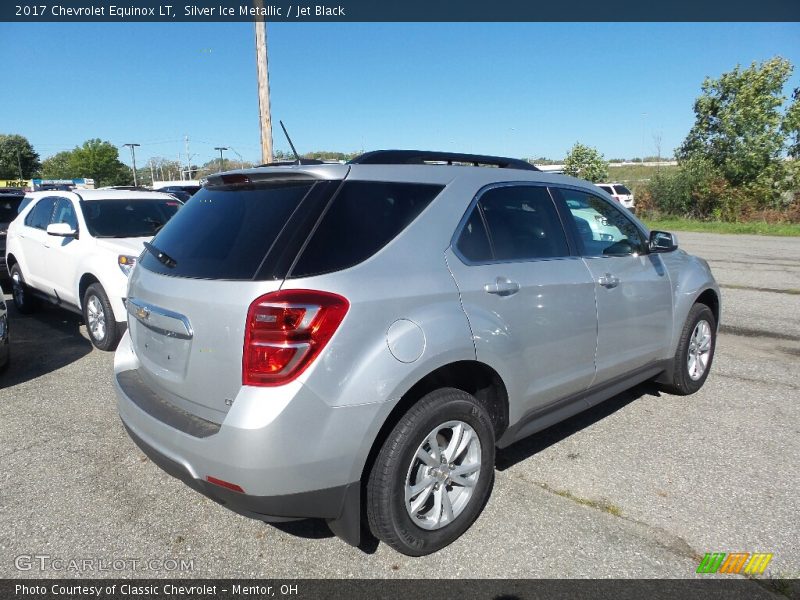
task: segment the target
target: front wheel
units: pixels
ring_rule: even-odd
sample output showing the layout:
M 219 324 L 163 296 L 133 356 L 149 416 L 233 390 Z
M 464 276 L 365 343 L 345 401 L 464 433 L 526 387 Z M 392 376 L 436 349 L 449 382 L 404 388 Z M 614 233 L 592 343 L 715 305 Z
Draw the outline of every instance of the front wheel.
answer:
M 681 335 L 673 362 L 672 372 L 668 374 L 669 379 L 664 387 L 665 391 L 679 395 L 689 395 L 698 391 L 703 385 L 710 371 L 714 355 L 716 343 L 716 321 L 713 313 L 708 306 L 698 303 L 693 306 L 688 315 Z
M 427 394 L 403 416 L 386 439 L 369 476 L 367 487 L 367 515 L 371 531 L 377 537 L 401 553 L 412 556 L 423 556 L 434 552 L 450 544 L 466 531 L 479 515 L 491 492 L 494 474 L 495 442 L 491 419 L 485 408 L 471 394 L 452 388 L 444 388 Z
M 110 302 L 101 284 L 95 283 L 87 288 L 83 298 L 83 315 L 89 337 L 93 345 L 100 350 L 110 351 L 115 349 L 120 339 L 119 331 Z

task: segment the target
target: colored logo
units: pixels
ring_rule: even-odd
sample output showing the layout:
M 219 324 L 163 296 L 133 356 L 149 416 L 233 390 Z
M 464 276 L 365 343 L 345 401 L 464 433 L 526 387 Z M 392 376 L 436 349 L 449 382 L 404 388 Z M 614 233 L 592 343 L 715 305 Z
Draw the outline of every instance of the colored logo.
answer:
M 773 553 L 749 553 L 745 552 L 735 553 L 727 553 L 717 552 L 715 553 L 706 553 L 704 557 L 697 568 L 696 573 L 709 574 L 718 573 L 735 574 L 758 575 L 762 574 L 766 569 L 773 557 Z

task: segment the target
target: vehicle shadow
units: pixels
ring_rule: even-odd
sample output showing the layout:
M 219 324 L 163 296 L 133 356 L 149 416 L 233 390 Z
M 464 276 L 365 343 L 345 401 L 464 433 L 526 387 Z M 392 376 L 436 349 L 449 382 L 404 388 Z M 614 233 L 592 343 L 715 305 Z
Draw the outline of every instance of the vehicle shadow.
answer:
M 8 296 L 6 296 L 9 318 L 10 350 L 10 362 L 6 370 L 0 376 L 0 390 L 29 381 L 73 363 L 92 351 L 92 344 L 79 332 L 82 320 L 78 315 L 58 308 L 44 305 L 39 307 L 35 313 L 28 315 L 23 315 L 18 312 Z
M 652 382 L 644 382 L 572 417 L 515 443 L 503 449 L 498 449 L 496 455 L 496 467 L 498 471 L 503 471 L 529 458 L 591 425 L 609 416 L 634 401 L 646 395 L 660 397 L 661 393 L 658 385 Z
M 644 382 L 602 403 L 501 450 L 497 449 L 496 460 L 497 471 L 503 471 L 529 458 L 585 428 L 609 416 L 634 401 L 647 395 L 660 397 L 661 393 L 657 384 L 650 382 Z M 309 539 L 321 539 L 335 536 L 323 519 L 306 519 L 297 521 L 266 524 L 294 536 Z M 362 523 L 362 541 L 358 549 L 367 554 L 373 554 L 377 549 L 380 543 L 369 531 L 365 523 Z

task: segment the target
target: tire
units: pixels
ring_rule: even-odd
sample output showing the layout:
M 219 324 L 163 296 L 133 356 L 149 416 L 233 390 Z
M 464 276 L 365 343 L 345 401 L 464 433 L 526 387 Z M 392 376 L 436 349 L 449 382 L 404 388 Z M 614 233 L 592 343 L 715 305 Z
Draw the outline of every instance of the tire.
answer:
M 399 552 L 411 556 L 423 556 L 434 552 L 452 543 L 468 529 L 481 512 L 491 492 L 494 477 L 495 439 L 491 418 L 485 408 L 470 394 L 453 388 L 443 388 L 427 394 L 403 416 L 387 437 L 376 459 L 367 482 L 367 516 L 370 529 L 375 536 Z M 448 453 L 450 461 L 440 461 Z M 455 437 L 459 443 L 449 446 Z M 428 456 L 424 461 L 421 452 Z
M 716 321 L 713 313 L 709 307 L 698 302 L 691 309 L 688 315 L 681 335 L 673 362 L 672 373 L 668 373 L 668 380 L 662 387 L 667 392 L 678 395 L 689 395 L 698 391 L 704 384 L 712 365 L 716 343 Z
M 10 269 L 11 281 L 11 290 L 14 304 L 18 312 L 22 314 L 29 314 L 35 311 L 37 307 L 37 300 L 32 294 L 24 279 L 20 268 L 18 264 L 14 264 Z
M 115 320 L 113 310 L 106 294 L 101 284 L 95 283 L 89 286 L 84 294 L 82 303 L 84 320 L 90 340 L 95 347 L 103 351 L 111 351 L 115 349 L 120 339 L 119 328 Z

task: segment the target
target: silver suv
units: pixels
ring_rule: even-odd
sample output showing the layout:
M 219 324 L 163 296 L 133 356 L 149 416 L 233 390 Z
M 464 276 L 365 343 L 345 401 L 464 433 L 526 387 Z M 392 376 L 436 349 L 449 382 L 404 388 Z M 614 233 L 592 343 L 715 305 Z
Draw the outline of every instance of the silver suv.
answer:
M 131 273 L 127 301 L 129 327 L 114 357 L 120 416 L 131 437 L 154 462 L 195 489 L 241 514 L 269 521 L 322 517 L 343 540 L 358 546 L 364 528 L 400 552 L 419 557 L 455 541 L 477 518 L 492 490 L 495 451 L 647 380 L 656 380 L 672 393 L 689 395 L 702 387 L 711 367 L 720 312 L 720 293 L 706 262 L 679 250 L 672 234 L 651 231 L 585 181 L 540 172 L 526 162 L 494 157 L 409 151 L 379 151 L 363 155 L 349 164 L 267 167 L 216 174 L 153 239 Z

